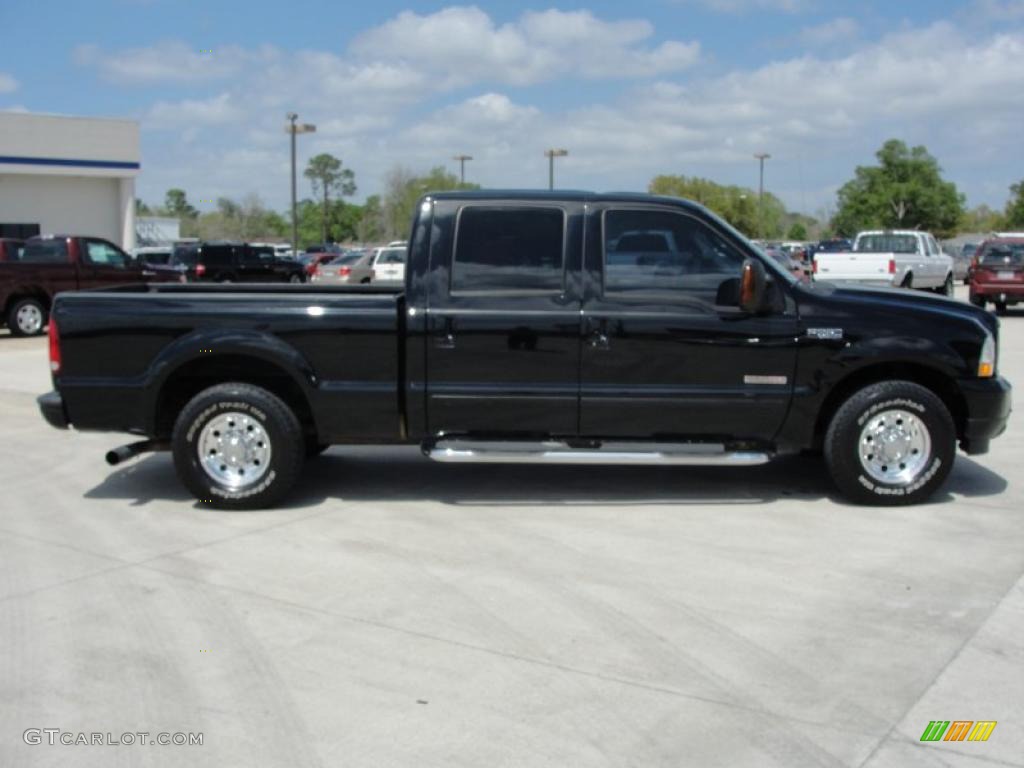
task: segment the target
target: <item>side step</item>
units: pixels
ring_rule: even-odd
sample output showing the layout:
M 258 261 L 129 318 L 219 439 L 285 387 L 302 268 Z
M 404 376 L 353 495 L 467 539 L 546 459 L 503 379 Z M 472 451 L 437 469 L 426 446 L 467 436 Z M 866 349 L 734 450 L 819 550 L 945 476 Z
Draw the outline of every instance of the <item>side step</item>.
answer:
M 771 454 L 758 451 L 728 451 L 722 444 L 686 443 L 680 444 L 650 443 L 606 442 L 595 448 L 578 448 L 559 441 L 529 442 L 501 442 L 451 439 L 424 446 L 424 453 L 430 459 L 445 463 L 495 463 L 629 465 L 739 466 L 752 466 L 764 464 L 771 460 Z

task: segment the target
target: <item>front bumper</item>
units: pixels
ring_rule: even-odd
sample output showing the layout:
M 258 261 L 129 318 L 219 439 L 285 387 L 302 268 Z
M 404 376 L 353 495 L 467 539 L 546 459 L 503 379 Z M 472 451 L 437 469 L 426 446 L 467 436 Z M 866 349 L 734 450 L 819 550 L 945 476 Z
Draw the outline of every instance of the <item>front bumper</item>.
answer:
M 70 423 L 65 409 L 63 399 L 60 393 L 56 391 L 52 391 L 38 397 L 37 402 L 43 417 L 51 426 L 61 429 L 67 429 Z
M 958 383 L 967 405 L 967 415 L 960 443 L 961 448 L 970 455 L 982 454 L 988 451 L 990 440 L 1000 435 L 1005 431 L 1012 408 L 1012 388 L 1009 382 L 1000 377 L 985 379 L 962 379 Z

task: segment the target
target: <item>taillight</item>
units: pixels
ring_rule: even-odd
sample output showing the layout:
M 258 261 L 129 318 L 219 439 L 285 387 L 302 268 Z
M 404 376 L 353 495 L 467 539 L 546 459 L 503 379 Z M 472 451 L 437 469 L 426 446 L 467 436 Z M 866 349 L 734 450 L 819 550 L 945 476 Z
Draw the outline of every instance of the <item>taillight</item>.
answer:
M 343 266 L 338 269 L 338 275 L 341 277 L 348 277 L 351 273 L 351 268 L 347 266 Z
M 316 277 L 320 277 L 322 273 L 321 274 L 321 269 L 319 264 L 316 264 L 313 269 L 311 274 Z
M 202 277 L 206 274 L 206 269 L 204 264 L 200 263 L 196 265 L 195 270 L 196 277 Z
M 896 274 L 896 259 L 890 259 L 888 263 L 888 273 L 894 275 Z
M 50 369 L 53 374 L 59 374 L 61 367 L 61 355 L 59 333 L 57 323 L 51 314 L 49 321 L 48 336 Z

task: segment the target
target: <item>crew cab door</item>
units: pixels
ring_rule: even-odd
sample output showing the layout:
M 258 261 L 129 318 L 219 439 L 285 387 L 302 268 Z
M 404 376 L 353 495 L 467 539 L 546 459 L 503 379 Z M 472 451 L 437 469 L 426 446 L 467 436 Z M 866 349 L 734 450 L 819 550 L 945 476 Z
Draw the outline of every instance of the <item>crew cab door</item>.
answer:
M 577 434 L 580 306 L 578 278 L 581 257 L 582 203 L 555 202 L 438 200 L 435 204 L 431 240 L 426 350 L 427 368 L 426 404 L 428 433 L 517 437 Z
M 753 257 L 751 250 L 717 224 L 695 212 L 646 204 L 604 204 L 594 206 L 588 215 L 581 360 L 580 436 L 668 440 L 771 440 L 781 426 L 790 401 L 797 349 L 797 316 L 791 300 L 784 311 L 767 315 L 747 315 L 736 307 L 719 305 L 723 283 L 739 278 L 745 258 Z

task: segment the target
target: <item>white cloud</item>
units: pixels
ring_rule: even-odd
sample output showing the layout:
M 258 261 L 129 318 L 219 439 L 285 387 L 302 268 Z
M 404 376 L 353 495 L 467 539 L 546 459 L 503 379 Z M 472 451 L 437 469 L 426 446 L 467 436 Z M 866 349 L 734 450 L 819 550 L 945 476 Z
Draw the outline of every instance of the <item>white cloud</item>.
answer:
M 241 121 L 249 114 L 242 106 L 236 103 L 230 94 L 224 93 L 217 96 L 206 99 L 171 102 L 160 101 L 151 107 L 144 117 L 146 127 L 161 130 L 218 125 Z
M 813 9 L 817 4 L 816 0 L 675 0 L 680 3 L 693 4 L 699 4 L 711 10 L 722 13 L 739 14 L 754 11 L 761 11 L 780 12 L 792 14 L 801 13 Z
M 488 14 L 476 7 L 456 6 L 425 16 L 406 10 L 393 19 L 360 35 L 351 46 L 354 54 L 368 60 L 380 57 L 406 62 L 439 78 L 446 87 L 459 87 L 473 82 L 490 81 L 520 86 L 546 81 L 568 74 L 591 78 L 622 78 L 650 76 L 687 69 L 699 59 L 699 44 L 670 40 L 652 48 L 641 45 L 655 33 L 651 24 L 644 20 L 604 21 L 585 10 L 568 12 L 553 9 L 542 12 L 527 12 L 516 22 L 497 26 Z
M 855 20 L 848 17 L 840 17 L 818 25 L 806 27 L 801 30 L 799 36 L 801 42 L 812 47 L 830 46 L 838 43 L 853 42 L 860 32 L 860 24 Z
M 0 93 L 9 93 L 15 91 L 19 86 L 18 81 L 11 75 L 1 72 L 0 73 Z
M 271 62 L 281 54 L 269 45 L 253 50 L 231 45 L 206 50 L 191 47 L 183 42 L 171 40 L 159 43 L 150 47 L 129 49 L 113 52 L 89 44 L 77 46 L 73 52 L 73 60 L 80 66 L 95 68 L 105 80 L 123 85 L 139 85 L 173 83 L 196 83 L 221 79 L 237 75 L 250 65 Z

